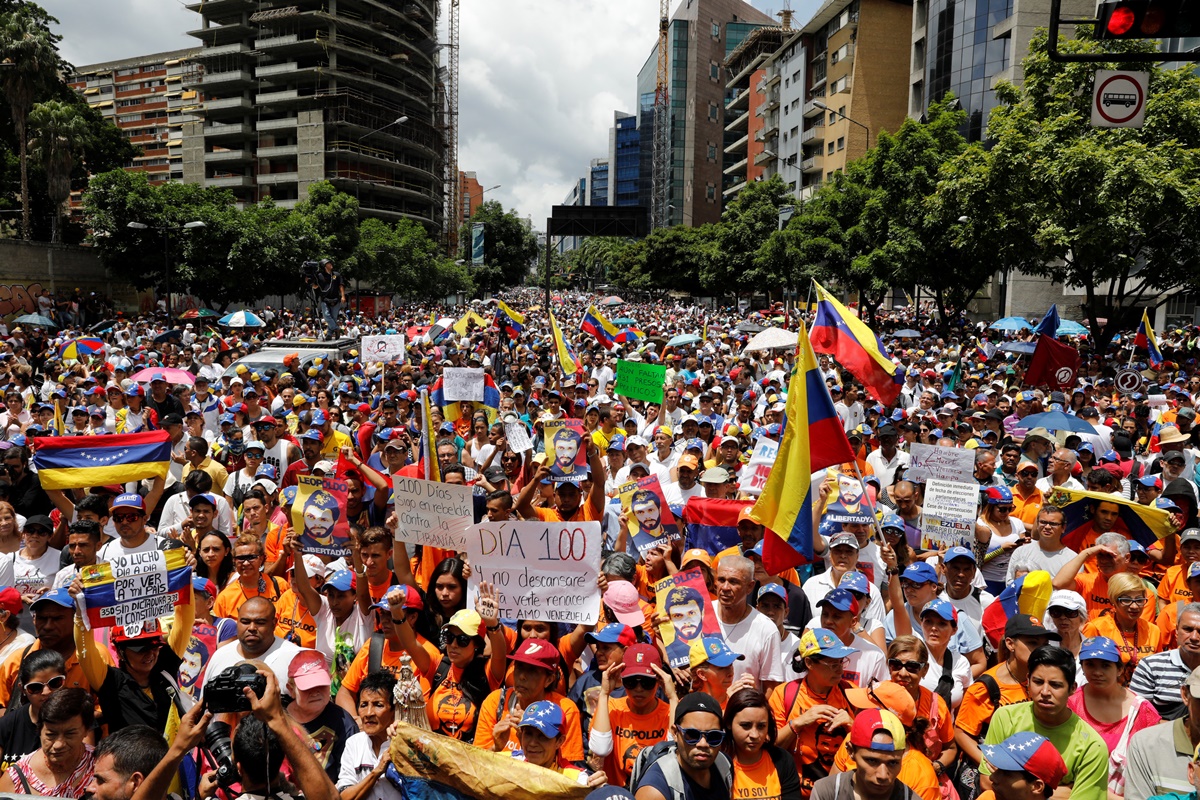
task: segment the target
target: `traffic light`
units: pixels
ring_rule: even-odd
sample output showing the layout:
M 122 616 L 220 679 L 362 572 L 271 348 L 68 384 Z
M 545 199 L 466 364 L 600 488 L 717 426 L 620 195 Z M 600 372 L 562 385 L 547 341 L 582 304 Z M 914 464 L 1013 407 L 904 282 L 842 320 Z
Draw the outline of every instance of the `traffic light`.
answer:
M 1097 7 L 1096 39 L 1167 39 L 1194 36 L 1200 31 L 1200 5 L 1190 0 L 1117 0 L 1113 2 L 1100 2 Z

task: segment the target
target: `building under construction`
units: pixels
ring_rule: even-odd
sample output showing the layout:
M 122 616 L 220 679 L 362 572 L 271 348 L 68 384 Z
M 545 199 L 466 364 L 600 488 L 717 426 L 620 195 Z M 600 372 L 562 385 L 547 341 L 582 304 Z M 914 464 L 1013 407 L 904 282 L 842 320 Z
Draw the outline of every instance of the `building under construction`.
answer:
M 202 27 L 189 33 L 204 44 L 194 58 L 203 68 L 194 87 L 202 96 L 201 120 L 184 127 L 183 180 L 231 190 L 240 202 L 251 203 L 270 197 L 279 205 L 290 206 L 306 198 L 309 185 L 325 179 L 358 199 L 363 214 L 393 220 L 405 217 L 425 224 L 435 235 L 443 232 L 447 189 L 458 177 L 446 174 L 447 106 L 444 71 L 439 70 L 438 0 L 404 0 L 395 4 L 369 0 L 288 0 L 285 5 L 247 0 L 206 0 L 187 5 L 200 16 Z

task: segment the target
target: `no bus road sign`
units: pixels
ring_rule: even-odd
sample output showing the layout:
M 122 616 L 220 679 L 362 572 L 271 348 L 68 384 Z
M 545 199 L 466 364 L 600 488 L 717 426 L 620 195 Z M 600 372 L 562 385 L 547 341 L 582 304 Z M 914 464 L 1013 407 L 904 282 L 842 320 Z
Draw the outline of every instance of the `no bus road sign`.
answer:
M 1149 73 L 1142 71 L 1097 70 L 1094 76 L 1091 122 L 1094 127 L 1141 127 L 1144 120 L 1148 87 Z

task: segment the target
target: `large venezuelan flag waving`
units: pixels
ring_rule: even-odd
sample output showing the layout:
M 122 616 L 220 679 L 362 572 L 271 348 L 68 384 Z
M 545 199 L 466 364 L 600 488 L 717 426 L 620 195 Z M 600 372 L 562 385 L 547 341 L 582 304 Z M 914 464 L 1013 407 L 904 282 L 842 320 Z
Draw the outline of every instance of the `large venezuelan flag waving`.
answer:
M 85 488 L 104 485 L 121 484 L 146 478 L 165 477 L 169 469 L 171 452 L 169 434 L 165 431 L 148 431 L 136 433 L 111 435 L 68 437 L 38 437 L 34 460 L 41 486 L 46 489 Z
M 768 573 L 773 574 L 812 560 L 812 518 L 813 488 L 811 477 L 814 472 L 854 460 L 854 454 L 848 442 L 817 363 L 813 348 L 801 324 L 796 367 L 790 378 L 782 437 L 776 460 L 762 492 L 750 515 L 768 529 L 763 542 L 763 561 Z
M 882 345 L 873 331 L 856 317 L 822 286 L 814 281 L 818 301 L 816 315 L 811 334 L 811 343 L 816 352 L 832 355 L 839 364 L 849 371 L 884 405 L 890 405 L 898 398 L 903 381 L 903 373 L 887 356 Z

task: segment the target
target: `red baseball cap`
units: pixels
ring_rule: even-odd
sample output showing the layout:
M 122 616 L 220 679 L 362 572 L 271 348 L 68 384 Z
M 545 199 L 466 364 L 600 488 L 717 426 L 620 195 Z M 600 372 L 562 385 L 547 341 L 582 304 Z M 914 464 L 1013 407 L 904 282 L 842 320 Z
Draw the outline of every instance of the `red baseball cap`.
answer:
M 638 643 L 627 648 L 623 656 L 624 669 L 621 674 L 622 678 L 645 676 L 656 678 L 659 677 L 652 667 L 657 666 L 661 668 L 662 664 L 661 658 L 656 647 L 650 644 Z
M 510 660 L 527 664 L 535 667 L 555 671 L 559 666 L 560 656 L 558 649 L 553 643 L 547 640 L 533 639 L 525 639 L 514 654 L 510 656 Z
M 0 589 L 0 610 L 4 610 L 14 615 L 18 615 L 22 612 L 23 606 L 22 598 L 19 592 L 13 587 L 4 587 Z
M 295 684 L 297 688 L 302 691 L 319 687 L 327 687 L 331 685 L 332 681 L 331 675 L 323 655 L 314 649 L 301 650 L 291 661 L 288 670 L 288 676 Z

